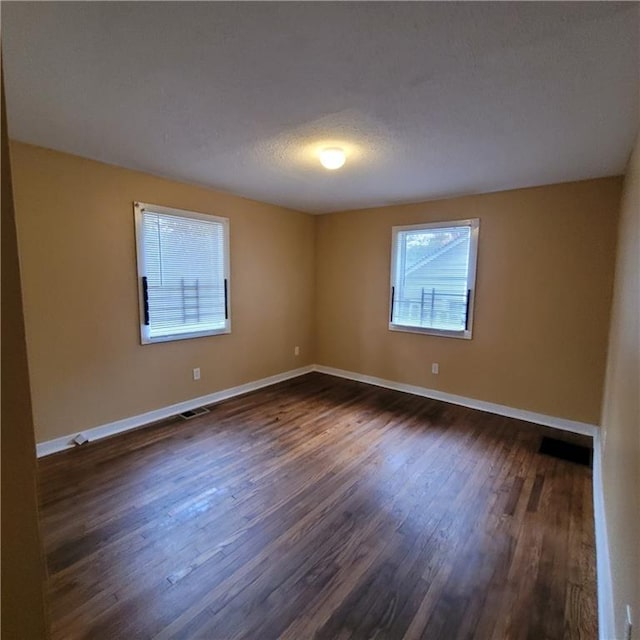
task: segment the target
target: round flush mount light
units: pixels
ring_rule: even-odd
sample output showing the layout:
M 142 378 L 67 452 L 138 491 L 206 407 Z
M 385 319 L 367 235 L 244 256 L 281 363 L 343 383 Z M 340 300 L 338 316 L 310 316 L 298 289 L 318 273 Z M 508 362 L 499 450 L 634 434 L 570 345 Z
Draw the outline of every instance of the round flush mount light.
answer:
M 343 149 L 336 147 L 329 147 L 321 150 L 319 154 L 320 162 L 322 166 L 329 170 L 334 170 L 338 169 L 344 165 L 346 160 L 346 155 Z

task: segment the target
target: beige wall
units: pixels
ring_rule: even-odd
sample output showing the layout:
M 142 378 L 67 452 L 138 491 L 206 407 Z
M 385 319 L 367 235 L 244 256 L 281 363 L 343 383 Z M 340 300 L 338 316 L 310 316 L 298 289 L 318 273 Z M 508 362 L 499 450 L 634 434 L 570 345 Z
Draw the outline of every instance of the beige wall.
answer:
M 314 362 L 554 416 L 598 424 L 600 418 L 621 178 L 611 178 L 316 217 L 15 142 L 12 147 L 28 341 L 37 441 L 44 441 Z M 231 219 L 232 335 L 140 346 L 139 337 L 132 202 L 136 200 L 225 215 Z M 474 334 L 471 341 L 387 331 L 391 225 L 469 217 L 481 218 Z M 201 366 L 202 380 L 191 381 L 191 368 Z M 441 363 L 438 377 L 429 372 L 433 361 Z M 293 357 L 293 346 L 301 345 L 301 357 Z
M 415 204 L 339 213 L 317 218 L 317 363 L 563 418 L 599 424 L 612 288 L 617 216 L 622 179 L 610 178 Z M 466 340 L 388 331 L 389 274 L 392 225 L 480 217 L 479 252 L 473 340 Z M 440 375 L 431 375 L 431 362 L 440 362 Z
M 604 445 L 603 460 L 603 486 L 613 582 L 615 619 L 617 628 L 616 638 L 622 638 L 626 604 L 632 605 L 634 613 L 634 637 L 640 627 L 640 140 L 639 136 L 625 179 L 620 221 L 615 285 L 602 425 Z
M 41 549 L 37 513 L 35 448 L 21 294 L 20 275 L 6 125 L 4 86 L 2 81 L 1 112 L 2 136 L 1 288 L 2 328 L 1 416 L 2 428 L 1 499 L 2 505 L 1 636 L 3 640 L 38 640 L 48 637 L 43 592 L 45 569 Z
M 37 442 L 44 441 L 313 363 L 314 218 L 308 215 L 20 143 L 11 143 L 19 240 L 23 271 L 24 305 Z M 136 200 L 230 217 L 231 251 L 231 334 L 141 346 L 139 332 L 133 205 Z M 201 367 L 201 381 L 192 381 L 193 367 Z M 296 344 L 302 349 L 299 358 L 292 355 Z

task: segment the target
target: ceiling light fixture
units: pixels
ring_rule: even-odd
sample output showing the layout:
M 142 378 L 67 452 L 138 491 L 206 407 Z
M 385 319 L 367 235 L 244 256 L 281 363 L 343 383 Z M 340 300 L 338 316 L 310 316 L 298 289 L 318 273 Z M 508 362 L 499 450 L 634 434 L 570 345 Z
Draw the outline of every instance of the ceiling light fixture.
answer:
M 328 170 L 334 170 L 338 169 L 344 165 L 346 160 L 346 155 L 343 149 L 336 147 L 329 147 L 321 150 L 319 154 L 321 164 Z

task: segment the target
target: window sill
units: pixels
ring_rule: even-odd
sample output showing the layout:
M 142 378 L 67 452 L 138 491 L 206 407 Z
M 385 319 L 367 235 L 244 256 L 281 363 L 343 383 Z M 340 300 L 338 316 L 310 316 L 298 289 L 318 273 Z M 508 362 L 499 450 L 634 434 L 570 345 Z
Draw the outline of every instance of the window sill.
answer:
M 176 334 L 154 337 L 155 338 L 141 337 L 141 343 L 142 345 L 182 340 L 191 339 L 209 336 L 222 335 L 231 333 L 230 327 L 227 328 L 188 333 L 180 334 Z
M 470 340 L 472 338 L 472 334 L 471 330 L 455 331 L 451 331 L 420 327 L 415 326 L 401 325 L 390 323 L 388 327 L 390 331 L 394 331 L 408 333 L 412 333 L 444 337 Z

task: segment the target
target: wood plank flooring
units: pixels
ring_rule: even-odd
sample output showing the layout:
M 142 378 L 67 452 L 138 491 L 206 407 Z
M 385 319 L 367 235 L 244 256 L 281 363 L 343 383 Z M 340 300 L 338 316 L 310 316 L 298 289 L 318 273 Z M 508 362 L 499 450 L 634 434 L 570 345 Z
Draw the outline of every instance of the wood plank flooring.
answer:
M 597 638 L 591 469 L 536 453 L 544 428 L 456 406 L 314 373 L 212 406 L 210 414 L 188 421 L 169 421 L 40 460 L 41 524 L 50 576 L 48 589 L 53 640 L 102 639 L 304 640 L 389 639 L 593 639 Z

